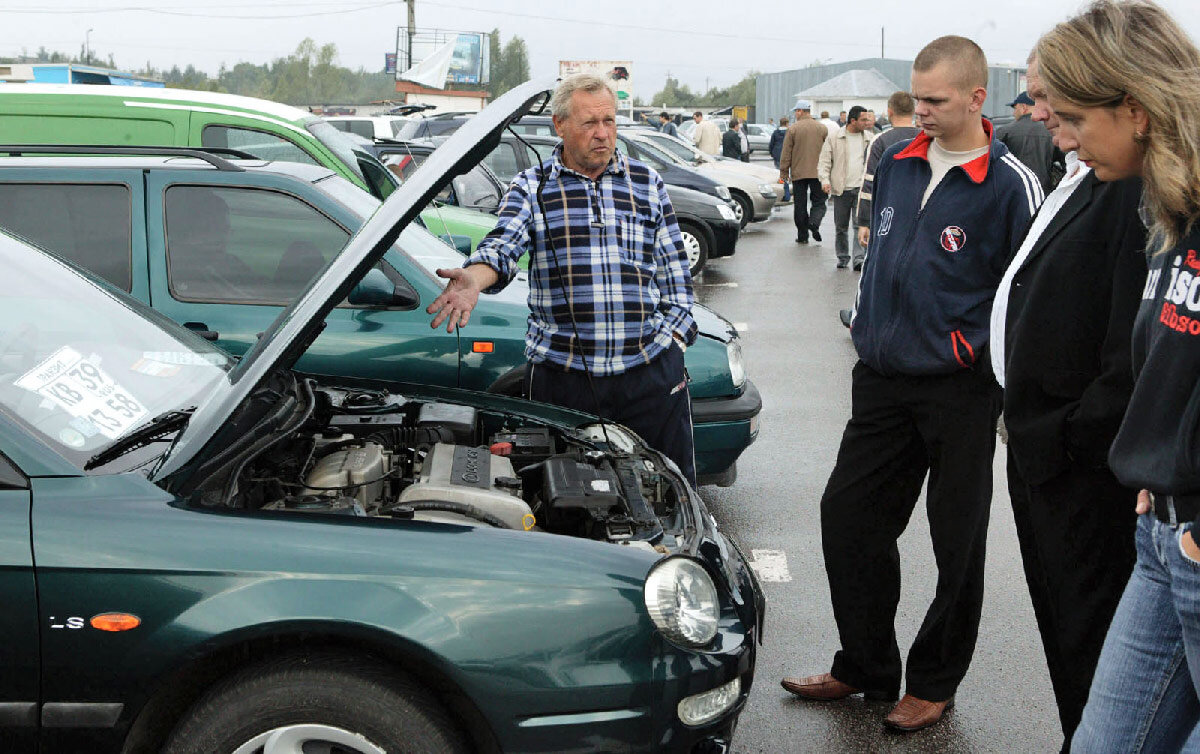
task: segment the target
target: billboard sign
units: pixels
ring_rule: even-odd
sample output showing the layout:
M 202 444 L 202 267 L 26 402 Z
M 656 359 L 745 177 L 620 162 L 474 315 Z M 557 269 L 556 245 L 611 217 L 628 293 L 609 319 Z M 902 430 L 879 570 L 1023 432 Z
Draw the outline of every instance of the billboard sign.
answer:
M 396 74 L 397 64 L 397 53 L 385 53 L 385 73 L 392 74 Z
M 409 30 L 405 27 L 397 27 L 397 54 L 398 62 L 395 70 L 398 80 L 401 73 L 419 65 L 439 52 L 448 45 L 452 45 L 453 51 L 445 79 L 437 88 L 449 83 L 479 85 L 486 84 L 490 79 L 490 40 L 488 34 L 477 32 L 463 32 L 451 30 L 425 29 L 413 29 L 411 40 L 411 67 L 409 61 Z
M 564 77 L 580 73 L 589 73 L 607 78 L 617 92 L 618 106 L 623 109 L 632 108 L 633 94 L 631 72 L 632 66 L 630 61 L 581 60 L 577 61 L 560 60 L 559 65 L 559 76 Z

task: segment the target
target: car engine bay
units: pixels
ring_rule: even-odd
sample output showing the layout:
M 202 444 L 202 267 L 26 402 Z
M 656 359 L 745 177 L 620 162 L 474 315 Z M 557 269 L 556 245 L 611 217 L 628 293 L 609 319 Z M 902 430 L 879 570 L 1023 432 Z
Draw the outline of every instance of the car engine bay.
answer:
M 523 423 L 520 417 L 456 404 L 413 400 L 383 391 L 316 387 L 313 408 L 302 425 L 236 465 L 236 492 L 225 504 L 258 511 L 388 518 L 550 533 L 647 547 L 663 553 L 679 550 L 690 524 L 685 485 L 647 453 L 639 453 L 627 432 L 619 427 L 593 425 L 584 432 Z

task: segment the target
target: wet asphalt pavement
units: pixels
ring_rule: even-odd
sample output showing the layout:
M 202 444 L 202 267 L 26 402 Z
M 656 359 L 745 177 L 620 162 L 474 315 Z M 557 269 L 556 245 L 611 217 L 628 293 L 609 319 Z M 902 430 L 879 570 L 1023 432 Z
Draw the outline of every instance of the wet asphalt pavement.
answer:
M 739 480 L 730 488 L 704 487 L 701 492 L 718 522 L 759 562 L 759 571 L 779 580 L 762 583 L 768 601 L 764 643 L 760 649 L 753 688 L 734 741 L 733 752 L 1058 752 L 1061 735 L 1046 667 L 1021 566 L 1005 478 L 1003 446 L 998 444 L 994 464 L 994 493 L 988 544 L 985 607 L 973 663 L 957 694 L 956 703 L 940 724 L 924 731 L 902 735 L 885 731 L 881 721 L 892 705 L 858 698 L 826 703 L 804 702 L 780 689 L 779 678 L 826 672 L 838 645 L 820 546 L 819 501 L 850 411 L 850 370 L 856 358 L 849 336 L 836 314 L 852 302 L 859 275 L 836 268 L 831 207 L 822 228 L 823 242 L 797 245 L 789 205 L 777 208 L 772 220 L 747 227 L 733 257 L 711 261 L 696 280 L 697 299 L 735 323 L 742 332 L 747 375 L 757 384 L 764 400 L 759 438 L 739 460 Z M 904 578 L 895 629 L 904 656 L 932 598 L 936 577 L 923 498 L 899 544 Z

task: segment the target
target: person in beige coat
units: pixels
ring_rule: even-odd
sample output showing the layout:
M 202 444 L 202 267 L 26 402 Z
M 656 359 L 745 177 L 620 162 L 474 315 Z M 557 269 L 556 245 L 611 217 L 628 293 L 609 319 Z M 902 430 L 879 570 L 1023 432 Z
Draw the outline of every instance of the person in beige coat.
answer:
M 784 138 L 780 163 L 780 182 L 792 182 L 794 206 L 794 220 L 797 230 L 796 243 L 807 244 L 810 233 L 816 241 L 821 242 L 819 227 L 825 213 L 827 195 L 818 179 L 817 166 L 822 147 L 828 134 L 826 128 L 811 117 L 811 104 L 806 100 L 798 100 L 795 106 L 795 121 L 788 129 Z
M 693 131 L 691 137 L 697 148 L 703 152 L 712 155 L 720 155 L 722 144 L 722 134 L 714 122 L 704 119 L 701 111 L 696 111 L 693 116 L 697 125 Z
M 835 248 L 838 260 L 837 267 L 842 270 L 852 263 L 855 271 L 861 270 L 866 249 L 859 243 L 855 213 L 862 184 L 867 157 L 876 134 L 871 128 L 874 116 L 861 106 L 854 106 L 849 111 L 847 124 L 829 137 L 824 143 L 819 156 L 817 171 L 822 190 L 834 196 Z M 850 251 L 849 227 L 857 229 L 853 236 L 853 256 Z

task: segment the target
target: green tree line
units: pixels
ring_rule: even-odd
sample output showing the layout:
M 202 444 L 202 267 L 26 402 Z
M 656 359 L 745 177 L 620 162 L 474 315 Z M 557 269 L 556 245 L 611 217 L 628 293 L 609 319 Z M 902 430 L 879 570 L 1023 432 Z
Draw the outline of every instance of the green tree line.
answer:
M 143 67 L 127 71 L 138 75 L 161 80 L 169 87 L 222 92 L 262 98 L 292 105 L 325 104 L 364 104 L 375 101 L 397 99 L 394 75 L 381 71 L 353 70 L 339 64 L 337 46 L 331 43 L 319 45 L 311 38 L 305 38 L 293 53 L 264 64 L 239 62 L 230 67 L 222 64 L 215 78 L 191 64 L 158 69 L 148 61 Z M 494 98 L 529 78 L 529 56 L 524 40 L 514 36 L 502 45 L 498 29 L 490 34 L 490 75 L 492 82 L 487 88 Z M 95 65 L 116 69 L 120 67 L 112 54 L 85 53 L 83 48 L 75 55 L 41 47 L 34 54 L 24 54 L 18 58 L 0 58 L 0 63 L 75 63 Z M 473 85 L 464 88 L 479 89 Z
M 680 84 L 678 80 L 668 75 L 663 89 L 653 95 L 645 105 L 653 107 L 665 106 L 670 107 L 709 107 L 729 105 L 754 105 L 756 101 L 756 78 L 760 74 L 756 71 L 749 71 L 744 78 L 728 87 L 711 89 L 705 93 L 693 92 L 686 84 Z

